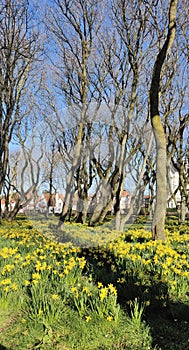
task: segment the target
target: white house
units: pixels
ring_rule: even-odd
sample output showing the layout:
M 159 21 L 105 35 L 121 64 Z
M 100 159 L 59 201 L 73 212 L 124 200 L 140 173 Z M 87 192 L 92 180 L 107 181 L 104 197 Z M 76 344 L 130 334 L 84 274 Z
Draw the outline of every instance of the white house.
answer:
M 131 194 L 125 190 L 123 190 L 121 194 L 120 205 L 120 210 L 122 214 L 124 214 L 126 210 L 130 208 L 131 196 Z
M 175 202 L 173 198 L 171 198 L 171 193 L 174 193 L 177 188 L 178 188 L 179 184 L 179 173 L 171 164 L 169 173 L 170 183 L 171 191 L 169 191 L 168 198 L 168 208 L 176 208 Z M 181 195 L 179 190 L 178 190 L 175 195 L 176 202 L 179 204 L 181 203 Z M 189 192 L 189 185 L 188 183 L 187 189 Z
M 51 203 L 49 203 L 50 198 L 50 194 L 48 193 L 43 193 L 41 197 L 38 200 L 36 206 L 36 210 L 42 213 L 46 212 L 48 207 L 49 207 L 49 213 L 61 213 L 63 205 L 64 198 L 63 195 L 58 193 L 54 194 L 51 195 Z

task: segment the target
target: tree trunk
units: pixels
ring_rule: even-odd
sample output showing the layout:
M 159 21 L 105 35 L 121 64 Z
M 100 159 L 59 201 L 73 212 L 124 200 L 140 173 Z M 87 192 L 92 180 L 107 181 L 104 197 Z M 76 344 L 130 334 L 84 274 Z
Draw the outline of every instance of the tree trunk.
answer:
M 47 210 L 46 215 L 47 219 L 49 215 L 49 210 L 51 206 L 53 209 L 53 214 L 54 212 L 54 207 L 56 204 L 56 198 L 53 200 L 52 192 L 53 188 L 53 175 L 55 164 L 55 144 L 53 143 L 52 145 L 50 165 L 49 182 L 49 198 L 47 204 Z
M 94 226 L 100 219 L 103 212 L 107 207 L 109 208 L 111 197 L 112 190 L 108 177 L 102 182 L 101 195 L 101 196 L 97 205 L 94 212 L 93 213 L 89 224 L 90 226 Z
M 166 238 L 165 229 L 164 229 L 166 213 L 167 191 L 166 166 L 167 166 L 166 153 L 166 137 L 159 113 L 159 96 L 161 73 L 163 64 L 169 51 L 172 46 L 175 36 L 176 19 L 177 5 L 177 0 L 171 0 L 169 10 L 169 18 L 168 31 L 166 39 L 164 44 L 157 57 L 154 65 L 153 72 L 152 80 L 150 90 L 150 107 L 151 123 L 155 138 L 156 146 L 156 202 L 154 215 L 152 225 L 152 235 L 153 239 L 165 240 Z
M 15 206 L 12 211 L 8 213 L 7 217 L 8 221 L 13 221 L 16 217 L 19 211 L 22 207 L 21 205 L 17 205 L 19 206 Z
M 164 227 L 165 223 L 166 210 L 167 200 L 167 188 L 166 167 L 167 163 L 166 150 L 166 139 L 160 117 L 156 116 L 157 117 L 153 119 L 152 124 L 153 129 L 156 142 L 156 198 L 155 209 L 152 224 L 152 229 L 153 239 L 158 239 L 165 240 L 166 238 Z
M 184 194 L 182 192 L 181 194 L 181 198 L 180 211 L 179 220 L 179 224 L 181 224 L 185 222 L 186 214 L 186 199 Z
M 75 221 L 78 223 L 86 224 L 84 223 L 86 223 L 88 207 L 89 206 L 88 197 L 88 192 L 83 192 L 81 198 L 80 195 L 78 201 L 77 206 L 77 210 L 78 214 Z
M 143 193 L 146 186 L 147 185 L 141 185 L 144 176 L 146 165 L 147 159 L 149 155 L 152 145 L 153 138 L 153 134 L 151 133 L 149 142 L 143 162 L 138 182 L 134 191 L 132 195 L 130 206 L 129 210 L 126 216 L 124 216 L 120 223 L 119 229 L 122 231 L 124 231 L 124 226 L 129 219 L 130 219 L 133 214 L 138 215 L 140 211 L 140 204 L 139 202 L 139 207 L 138 209 L 136 203 L 138 199 L 139 197 L 140 199 L 140 193 Z M 135 206 L 135 210 L 134 208 Z

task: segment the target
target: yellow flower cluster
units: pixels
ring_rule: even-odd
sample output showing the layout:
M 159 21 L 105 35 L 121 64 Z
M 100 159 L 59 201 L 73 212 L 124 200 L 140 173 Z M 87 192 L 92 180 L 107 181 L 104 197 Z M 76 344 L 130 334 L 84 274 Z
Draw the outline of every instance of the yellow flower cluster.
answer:
M 4 291 L 4 292 L 8 293 L 6 292 L 13 291 L 17 291 L 18 289 L 18 285 L 16 283 L 12 282 L 11 278 L 6 278 L 8 279 L 4 279 L 0 281 L 0 286 L 2 286 Z
M 78 249 L 77 249 L 69 244 L 59 244 L 50 240 L 43 235 L 40 234 L 34 229 L 27 230 L 23 224 L 16 227 L 15 223 L 5 223 L 4 229 L 0 228 L 0 238 L 2 241 L 0 252 L 0 284 L 6 292 L 15 291 L 19 288 L 15 286 L 18 280 L 21 287 L 26 287 L 30 285 L 36 285 L 41 281 L 48 280 L 49 278 L 56 279 L 57 284 L 62 278 L 68 278 L 70 274 L 76 275 L 76 271 L 80 271 L 80 275 L 86 264 L 85 258 L 77 256 Z M 11 284 L 6 282 L 11 280 Z M 6 225 L 8 229 L 5 229 Z
M 102 301 L 109 295 L 117 296 L 117 290 L 115 286 L 114 287 L 112 283 L 111 283 L 104 287 L 102 283 L 98 282 L 99 294 L 101 302 Z
M 17 253 L 18 249 L 18 247 L 14 248 L 4 247 L 0 250 L 0 256 L 4 259 L 10 258 L 11 257 Z
M 88 283 L 82 278 L 82 272 L 86 265 L 87 258 L 93 259 L 94 266 L 96 266 L 97 271 L 103 268 L 108 270 L 114 278 L 120 288 L 127 288 L 128 279 L 132 276 L 135 280 L 135 287 L 143 285 L 146 295 L 153 284 L 165 283 L 169 290 L 170 295 L 176 295 L 176 293 L 184 293 L 189 285 L 189 253 L 188 249 L 189 241 L 189 236 L 186 234 L 180 234 L 176 231 L 170 233 L 167 231 L 168 238 L 166 242 L 151 240 L 151 234 L 149 231 L 132 229 L 123 234 L 108 229 L 96 228 L 88 228 L 81 225 L 75 225 L 65 224 L 65 230 L 74 236 L 76 240 L 86 246 L 90 243 L 93 248 L 87 250 L 85 256 L 81 254 L 82 250 L 69 243 L 61 244 L 51 240 L 44 235 L 38 233 L 36 229 L 28 230 L 24 225 L 7 223 L 0 227 L 0 237 L 1 241 L 0 256 L 0 286 L 5 293 L 15 292 L 22 288 L 27 288 L 38 287 L 43 282 L 45 286 L 50 282 L 59 287 L 61 291 L 67 285 L 70 295 L 78 301 L 81 297 L 87 303 L 88 298 L 95 296 L 101 303 L 105 303 L 109 297 L 116 300 L 117 294 L 117 288 L 111 283 L 104 285 L 101 281 L 97 282 L 96 291 L 93 291 L 94 283 L 88 279 Z M 52 301 L 59 300 L 59 292 L 53 289 L 50 293 Z M 106 314 L 107 321 L 111 321 L 112 314 Z M 90 319 L 86 311 L 86 321 L 88 323 Z M 159 298 L 164 298 L 163 293 Z

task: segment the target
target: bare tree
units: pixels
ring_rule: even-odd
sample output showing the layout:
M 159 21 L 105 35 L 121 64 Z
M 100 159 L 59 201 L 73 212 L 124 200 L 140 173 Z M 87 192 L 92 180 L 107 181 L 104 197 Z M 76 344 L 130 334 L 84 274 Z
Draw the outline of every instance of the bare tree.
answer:
M 36 194 L 41 178 L 41 164 L 44 153 L 43 148 L 43 137 L 38 133 L 37 129 L 33 129 L 33 133 L 29 135 L 26 131 L 25 134 L 24 139 L 18 129 L 17 134 L 18 139 L 19 137 L 19 153 L 17 152 L 14 163 L 10 164 L 10 175 L 12 172 L 12 176 L 6 176 L 5 184 L 3 188 L 6 196 L 10 198 L 14 199 L 14 205 L 12 208 L 10 205 L 10 199 L 8 202 L 8 206 L 6 211 L 4 214 L 8 220 L 13 220 L 21 209 L 23 209 L 29 204 Z
M 178 183 L 176 188 L 171 188 L 171 184 L 170 177 L 168 176 L 169 186 L 169 200 L 173 199 L 178 213 L 179 222 L 184 222 L 186 211 L 189 206 L 189 194 L 188 190 L 189 184 L 188 157 L 189 111 L 188 106 L 188 95 L 189 91 L 188 82 L 189 73 L 188 64 L 188 57 L 189 39 L 186 33 L 187 33 L 189 26 L 189 19 L 188 21 L 189 10 L 185 1 L 178 4 L 177 35 L 175 39 L 174 52 L 174 63 L 169 66 L 168 72 L 171 66 L 174 74 L 174 79 L 164 99 L 164 115 L 166 116 L 165 127 L 167 134 L 168 173 L 168 175 L 170 174 L 169 168 L 173 166 L 178 175 Z
M 119 183 L 118 190 L 116 194 L 116 203 L 115 207 L 116 219 L 116 229 L 123 228 L 123 224 L 129 217 L 129 215 L 121 221 L 120 209 L 121 193 L 123 189 L 126 174 L 125 171 L 127 163 L 137 151 L 141 142 L 145 143 L 143 137 L 146 127 L 146 122 L 148 111 L 148 99 L 143 97 L 146 95 L 141 93 L 141 81 L 144 89 L 144 73 L 142 67 L 150 62 L 150 54 L 149 52 L 152 44 L 153 38 L 148 36 L 149 28 L 146 24 L 150 16 L 153 3 L 153 0 L 148 7 L 140 0 L 134 3 L 132 1 L 118 0 L 114 0 L 112 3 L 113 22 L 117 31 L 119 39 L 123 46 L 123 52 L 120 56 L 120 63 L 121 61 L 121 56 L 123 60 L 120 67 L 119 72 L 122 72 L 122 66 L 126 67 L 126 74 L 125 78 L 126 84 L 124 85 L 122 80 L 119 85 L 120 90 L 123 95 L 123 101 L 121 101 L 122 109 L 122 113 L 124 117 L 124 122 L 119 136 L 120 138 L 121 147 L 120 156 L 118 160 L 119 168 Z M 135 200 L 133 196 L 133 206 L 136 205 L 137 196 L 135 191 Z M 130 144 L 130 139 L 133 134 L 135 135 L 133 144 Z M 139 145 L 134 146 L 135 143 Z
M 169 134 L 168 143 L 170 151 L 169 152 L 169 157 L 170 163 L 168 176 L 169 184 L 170 199 L 173 199 L 178 212 L 179 222 L 180 223 L 185 221 L 186 208 L 189 208 L 189 170 L 188 163 L 189 159 L 188 158 L 189 154 L 188 139 L 189 115 L 183 115 L 179 112 L 179 121 L 175 126 L 173 131 Z M 178 173 L 178 183 L 176 188 L 172 189 L 171 184 L 170 176 L 170 172 L 171 164 Z M 169 124 L 170 132 L 172 129 Z M 175 199 L 179 197 L 179 203 L 177 199 Z
M 165 42 L 159 52 L 155 61 L 152 78 L 150 90 L 150 110 L 151 122 L 156 144 L 156 203 L 152 226 L 153 239 L 160 239 L 165 240 L 166 238 L 164 226 L 166 213 L 167 193 L 167 187 L 166 170 L 167 166 L 166 145 L 166 138 L 159 111 L 159 90 L 162 68 L 167 55 L 171 48 L 175 37 L 176 23 L 177 4 L 177 0 L 171 0 L 169 8 L 169 15 L 168 30 Z
M 49 32 L 49 39 L 55 49 L 48 62 L 51 66 L 51 71 L 54 76 L 53 87 L 56 92 L 56 99 L 49 101 L 53 112 L 49 121 L 66 169 L 66 189 L 65 200 L 59 226 L 64 222 L 72 205 L 72 200 L 75 193 L 79 195 L 77 220 L 85 223 L 88 204 L 88 194 L 96 180 L 101 191 L 101 196 L 95 211 L 91 214 L 90 225 L 101 222 L 114 203 L 114 207 L 116 215 L 116 227 L 123 229 L 126 218 L 121 219 L 120 206 L 121 194 L 124 187 L 127 171 L 131 163 L 136 164 L 136 160 L 140 158 L 139 167 L 134 169 L 139 173 L 135 196 L 132 201 L 133 209 L 136 205 L 137 197 L 144 192 L 145 186 L 149 185 L 152 196 L 156 195 L 156 203 L 152 226 L 153 239 L 165 239 L 164 223 L 166 214 L 167 190 L 166 168 L 170 157 L 168 147 L 170 121 L 176 113 L 179 95 L 175 99 L 174 93 L 177 82 L 175 81 L 178 50 L 181 50 L 187 58 L 187 45 L 183 45 L 178 39 L 174 46 L 177 5 L 177 1 L 137 0 L 138 1 L 115 0 L 103 2 L 103 10 L 99 1 L 65 1 L 54 0 L 49 6 L 47 11 L 46 22 Z M 149 149 L 149 139 L 145 138 L 145 133 L 150 134 L 150 126 L 153 130 L 156 147 L 156 168 L 154 169 L 154 155 Z M 187 41 L 187 26 L 183 23 L 181 32 L 183 40 Z M 156 189 L 154 192 L 154 176 L 156 170 Z M 179 16 L 183 18 L 180 9 Z M 149 174 L 153 175 L 152 182 Z
M 33 22 L 34 16 L 28 1 L 24 0 L 19 1 L 15 0 L 2 0 L 0 7 L 0 192 L 1 194 L 8 168 L 9 158 L 9 146 L 13 136 L 15 129 L 21 122 L 25 113 L 21 103 L 26 94 L 26 88 L 38 51 L 38 32 Z M 30 105 L 28 102 L 28 110 L 30 109 Z
M 91 118 L 88 113 L 89 106 L 93 99 L 94 92 L 91 88 L 90 76 L 93 69 L 93 62 L 91 58 L 93 55 L 93 50 L 95 38 L 98 31 L 99 23 L 99 1 L 75 1 L 71 2 L 67 0 L 61 1 L 53 0 L 53 8 L 49 7 L 47 15 L 46 23 L 56 43 L 58 54 L 54 60 L 55 71 L 57 77 L 56 84 L 63 97 L 64 102 L 69 109 L 72 115 L 72 120 L 75 119 L 75 126 L 74 147 L 71 156 L 72 160 L 67 175 L 67 180 L 66 191 L 63 209 L 58 226 L 62 226 L 71 206 L 75 180 L 75 176 L 79 169 L 82 162 L 83 149 L 85 136 L 87 138 L 86 128 Z M 63 132 L 66 131 L 64 127 Z

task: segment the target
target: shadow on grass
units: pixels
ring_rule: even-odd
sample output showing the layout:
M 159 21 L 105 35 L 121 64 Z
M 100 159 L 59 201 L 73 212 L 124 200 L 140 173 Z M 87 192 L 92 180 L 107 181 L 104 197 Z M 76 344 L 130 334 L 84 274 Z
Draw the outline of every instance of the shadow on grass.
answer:
M 0 350 L 7 350 L 7 348 L 2 345 L 0 345 Z
M 175 302 L 169 298 L 167 283 L 162 282 L 154 275 L 148 271 L 150 282 L 152 283 L 147 286 L 140 277 L 140 273 L 133 273 L 131 266 L 127 267 L 127 260 L 120 266 L 117 264 L 115 256 L 109 251 L 104 251 L 100 247 L 93 248 L 82 248 L 80 254 L 86 258 L 89 268 L 85 272 L 93 273 L 93 277 L 96 282 L 101 282 L 105 285 L 112 283 L 117 287 L 118 293 L 118 301 L 122 308 L 128 312 L 131 312 L 128 303 L 136 298 L 143 302 L 150 302 L 150 305 L 146 308 L 144 316 L 145 321 L 150 327 L 153 340 L 153 346 L 157 346 L 157 350 L 189 350 L 189 302 L 179 300 Z M 56 225 L 50 223 L 49 227 L 51 230 L 53 237 L 59 242 L 68 242 L 72 243 L 76 246 L 80 246 L 81 242 L 73 237 L 71 237 L 72 233 L 62 230 L 58 230 Z M 121 283 L 117 282 L 125 276 L 125 282 Z M 139 244 L 143 242 L 143 240 L 138 239 Z M 115 271 L 111 269 L 114 264 L 115 268 Z M 121 274 L 125 269 L 125 275 Z
M 81 256 L 85 256 L 88 263 L 88 270 L 93 272 L 93 277 L 96 283 L 101 282 L 105 285 L 112 283 L 117 287 L 118 295 L 118 302 L 125 311 L 129 313 L 130 311 L 129 301 L 132 301 L 137 298 L 142 302 L 150 302 L 150 305 L 146 307 L 144 317 L 144 319 L 150 327 L 153 340 L 153 346 L 157 346 L 157 350 L 189 350 L 189 302 L 179 301 L 173 302 L 169 297 L 167 284 L 156 280 L 155 276 L 151 275 L 149 277 L 151 284 L 145 287 L 143 280 L 137 274 L 133 275 L 132 271 L 128 272 L 130 267 L 127 272 L 127 261 L 124 265 L 125 272 L 125 282 L 120 284 L 119 282 L 123 276 L 122 273 L 122 268 L 116 263 L 114 255 L 110 252 L 106 251 L 106 257 L 103 251 L 98 248 L 90 248 L 92 249 L 83 248 L 81 251 Z M 116 270 L 112 272 L 112 265 L 115 265 Z M 99 267 L 98 262 L 100 262 L 104 265 Z

